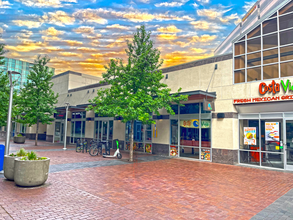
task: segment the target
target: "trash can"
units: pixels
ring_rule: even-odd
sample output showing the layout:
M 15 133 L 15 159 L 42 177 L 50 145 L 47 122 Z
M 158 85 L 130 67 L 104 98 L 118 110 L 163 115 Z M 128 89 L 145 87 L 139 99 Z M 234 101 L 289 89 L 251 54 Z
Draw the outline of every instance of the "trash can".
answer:
M 3 170 L 4 160 L 5 146 L 4 145 L 0 145 L 0 171 L 2 171 Z

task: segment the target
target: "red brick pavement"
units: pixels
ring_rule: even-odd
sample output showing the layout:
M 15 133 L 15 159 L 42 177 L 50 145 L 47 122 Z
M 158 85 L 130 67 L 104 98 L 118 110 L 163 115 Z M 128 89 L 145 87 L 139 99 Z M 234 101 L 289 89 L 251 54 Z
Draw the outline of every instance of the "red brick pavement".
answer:
M 238 219 L 249 219 L 293 188 L 293 174 L 282 172 L 209 163 L 175 159 L 137 163 L 115 166 L 98 167 L 73 170 L 50 174 L 46 185 L 32 189 L 15 187 L 14 183 L 0 179 L 0 219 L 9 219 L 10 215 L 14 219 L 119 219 Z M 92 157 L 88 154 L 76 153 L 72 151 L 48 151 L 39 152 L 40 156 L 50 156 L 52 164 L 106 160 L 101 157 Z M 127 154 L 123 153 L 125 158 Z M 146 156 L 141 154 L 137 156 Z

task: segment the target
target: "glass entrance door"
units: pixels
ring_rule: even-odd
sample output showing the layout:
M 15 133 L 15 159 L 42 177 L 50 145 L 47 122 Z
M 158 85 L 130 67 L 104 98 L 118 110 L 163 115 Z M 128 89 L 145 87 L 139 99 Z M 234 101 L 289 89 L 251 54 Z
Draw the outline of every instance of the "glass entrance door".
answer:
M 55 122 L 55 128 L 54 143 L 63 143 L 64 139 L 64 122 Z
M 285 142 L 284 144 L 286 151 L 286 169 L 288 170 L 292 170 L 293 172 L 293 120 L 286 120 L 286 126 L 285 139 L 284 137 Z
M 98 121 L 95 121 L 95 127 L 94 132 L 95 130 L 94 137 L 97 141 L 106 141 L 108 140 L 110 144 L 112 143 L 113 135 L 113 120 L 102 120 Z

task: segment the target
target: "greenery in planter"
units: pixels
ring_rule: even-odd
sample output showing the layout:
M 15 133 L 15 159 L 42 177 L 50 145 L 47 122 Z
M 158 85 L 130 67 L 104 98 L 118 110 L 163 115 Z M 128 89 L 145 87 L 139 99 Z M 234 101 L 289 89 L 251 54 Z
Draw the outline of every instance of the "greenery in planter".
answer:
M 20 149 L 20 150 L 15 153 L 8 154 L 10 155 L 8 156 L 15 157 L 22 157 L 27 156 L 28 152 L 23 148 Z
M 28 155 L 24 155 L 26 156 L 20 159 L 24 161 L 31 160 L 45 160 L 48 158 L 44 157 L 38 157 L 36 153 L 33 151 L 30 152 L 26 154 Z
M 23 135 L 19 133 L 17 136 L 18 137 L 23 137 Z

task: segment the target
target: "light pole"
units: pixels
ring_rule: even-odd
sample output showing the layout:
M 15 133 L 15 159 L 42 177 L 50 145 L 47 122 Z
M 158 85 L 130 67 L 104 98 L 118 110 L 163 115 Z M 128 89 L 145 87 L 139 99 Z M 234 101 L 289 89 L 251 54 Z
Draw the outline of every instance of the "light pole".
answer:
M 12 111 L 13 97 L 13 92 L 14 86 L 12 80 L 12 74 L 17 74 L 21 75 L 21 73 L 13 71 L 8 71 L 9 80 L 10 86 L 10 90 L 9 105 L 7 121 L 6 141 L 5 144 L 5 155 L 9 155 L 10 140 L 11 124 Z
M 68 102 L 64 103 L 66 104 L 66 114 L 65 125 L 65 129 L 64 134 L 65 132 L 64 137 L 64 146 L 63 150 L 67 150 L 66 146 L 67 138 L 67 127 L 68 113 L 68 108 L 70 104 Z

